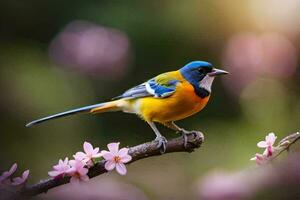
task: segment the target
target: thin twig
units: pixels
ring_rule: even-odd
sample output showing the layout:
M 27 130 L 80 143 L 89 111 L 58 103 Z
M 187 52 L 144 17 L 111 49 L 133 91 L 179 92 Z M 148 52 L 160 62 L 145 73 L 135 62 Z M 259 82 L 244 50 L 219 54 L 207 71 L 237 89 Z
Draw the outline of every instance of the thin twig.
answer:
M 272 159 L 270 160 L 274 160 L 277 157 L 283 152 L 285 151 L 289 151 L 289 150 L 291 146 L 292 145 L 300 139 L 300 134 L 299 132 L 295 132 L 297 133 L 294 133 L 290 135 L 289 135 L 284 138 L 279 142 L 277 147 L 276 148 L 276 153 L 277 151 L 276 155 L 272 156 Z
M 173 139 L 167 142 L 166 149 L 165 153 L 178 152 L 192 152 L 196 148 L 200 147 L 204 140 L 203 134 L 199 132 L 195 132 L 196 134 L 192 134 L 188 135 L 186 149 L 184 146 L 184 138 L 180 137 Z M 23 197 L 21 198 L 33 196 L 46 192 L 50 189 L 57 187 L 61 185 L 69 183 L 70 177 L 62 177 L 64 178 L 50 179 L 43 180 L 38 183 L 28 186 L 23 189 L 18 196 Z M 157 156 L 162 155 L 159 150 L 157 146 L 158 143 L 155 141 L 142 144 L 129 148 L 129 153 L 132 157 L 131 163 L 136 161 L 142 159 L 153 156 Z M 95 177 L 107 172 L 107 171 L 104 167 L 105 161 L 100 161 L 93 166 L 89 170 L 88 176 L 91 178 Z

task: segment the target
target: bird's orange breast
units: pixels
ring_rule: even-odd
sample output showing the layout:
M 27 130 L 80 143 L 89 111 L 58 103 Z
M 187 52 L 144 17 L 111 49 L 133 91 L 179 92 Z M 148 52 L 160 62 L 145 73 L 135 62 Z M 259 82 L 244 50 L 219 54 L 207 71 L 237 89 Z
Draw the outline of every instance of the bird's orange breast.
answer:
M 149 97 L 138 99 L 139 109 L 139 113 L 138 113 L 141 117 L 147 121 L 153 121 L 162 123 L 167 122 L 180 120 L 190 116 L 202 110 L 206 105 L 208 101 L 210 96 L 203 98 L 199 97 L 194 91 L 193 86 L 186 81 L 183 81 L 177 85 L 175 93 L 169 97 L 165 98 L 159 98 Z

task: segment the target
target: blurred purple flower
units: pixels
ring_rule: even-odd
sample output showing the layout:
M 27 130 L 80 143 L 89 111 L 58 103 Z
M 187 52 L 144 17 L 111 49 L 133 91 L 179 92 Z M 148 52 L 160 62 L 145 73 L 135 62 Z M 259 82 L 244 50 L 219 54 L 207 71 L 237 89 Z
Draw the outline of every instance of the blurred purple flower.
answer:
M 199 185 L 200 186 L 199 190 L 200 194 L 199 195 L 199 199 L 220 200 L 221 200 L 244 199 L 251 195 L 252 188 L 248 187 L 244 183 L 242 177 L 241 179 L 241 174 L 233 174 L 222 172 L 217 172 L 219 171 L 210 173 L 204 177 Z
M 20 185 L 24 183 L 25 183 L 28 178 L 29 174 L 29 170 L 24 171 L 21 177 L 19 177 L 11 178 L 11 177 L 15 172 L 17 169 L 17 165 L 15 162 L 11 167 L 9 171 L 4 171 L 0 177 L 0 186 L 3 185 L 10 185 L 15 186 Z
M 119 150 L 119 144 L 121 143 L 109 143 L 107 146 L 109 150 L 110 151 L 104 151 L 106 150 L 101 151 L 101 153 L 106 161 L 105 165 L 105 169 L 109 171 L 114 170 L 112 169 L 116 168 L 116 170 L 119 174 L 124 175 L 128 172 L 127 171 L 126 167 L 124 163 L 125 163 L 129 162 L 132 158 L 128 153 L 129 148 L 123 148 Z
M 87 142 L 84 142 L 83 146 L 84 152 L 78 152 L 73 156 L 75 160 L 79 160 L 85 162 L 88 167 L 93 166 L 93 158 L 97 158 L 101 157 L 101 154 L 99 152 L 99 148 L 97 147 L 94 149 L 91 143 Z
M 99 176 L 96 178 L 94 178 L 82 185 L 76 184 L 67 184 L 62 187 L 58 187 L 50 191 L 45 194 L 41 194 L 40 197 L 41 199 L 50 200 L 54 199 L 57 200 L 67 200 L 65 199 L 80 200 L 84 199 L 89 200 L 97 200 L 95 199 L 102 200 L 146 200 L 148 199 L 141 188 L 125 180 L 121 180 L 116 177 L 112 176 Z
M 290 41 L 284 36 L 277 33 L 268 33 L 261 35 L 257 35 L 253 33 L 241 33 L 233 36 L 229 41 L 225 49 L 223 59 L 223 64 L 231 74 L 231 79 L 224 79 L 227 87 L 235 94 L 239 94 L 243 88 L 261 76 L 269 76 L 277 78 L 286 78 L 291 76 L 295 72 L 297 63 L 297 53 L 296 49 Z
M 70 168 L 68 158 L 66 157 L 64 161 L 61 158 L 58 163 L 58 164 L 53 166 L 54 171 L 49 171 L 48 174 L 51 178 L 52 177 L 57 178 L 65 175 L 65 174 Z
M 75 69 L 90 74 L 103 77 L 114 78 L 122 76 L 126 73 L 130 54 L 130 46 L 128 38 L 124 33 L 118 30 L 101 26 L 85 21 L 74 21 L 66 26 L 66 28 L 51 42 L 49 51 L 51 57 L 55 63 Z
M 20 185 L 26 182 L 28 178 L 29 174 L 29 170 L 25 170 L 27 171 L 24 171 L 21 177 L 16 177 L 12 179 L 12 181 L 11 185 L 18 186 L 16 185 Z
M 0 177 L 0 185 L 3 184 L 11 183 L 10 182 L 10 180 L 9 180 L 11 176 L 12 175 L 14 174 L 17 168 L 17 163 L 14 163 L 8 171 L 3 172 L 1 176 Z

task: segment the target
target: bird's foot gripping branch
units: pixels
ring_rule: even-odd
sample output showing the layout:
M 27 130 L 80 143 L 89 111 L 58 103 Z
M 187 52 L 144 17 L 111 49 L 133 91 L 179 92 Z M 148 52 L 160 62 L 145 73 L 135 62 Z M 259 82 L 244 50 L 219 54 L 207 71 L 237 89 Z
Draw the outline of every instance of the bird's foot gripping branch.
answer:
M 115 169 L 119 174 L 124 175 L 128 172 L 124 163 L 128 164 L 147 157 L 162 155 L 156 141 L 152 141 L 132 147 L 119 149 L 119 143 L 111 143 L 107 145 L 108 151 L 104 150 L 100 151 L 98 147 L 94 148 L 90 143 L 85 142 L 83 146 L 84 152 L 78 152 L 73 155 L 74 160 L 70 160 L 66 158 L 63 160 L 59 160 L 58 164 L 53 166 L 53 170 L 48 172 L 50 179 L 43 180 L 38 183 L 31 185 L 26 185 L 26 181 L 25 179 L 16 187 L 10 183 L 12 173 L 9 174 L 4 172 L 1 176 L 0 186 L 1 198 L 6 199 L 22 199 L 26 197 L 34 196 L 48 191 L 48 190 L 61 185 L 69 183 L 76 183 L 80 181 L 88 181 L 89 179 Z M 194 132 L 196 133 L 186 135 L 186 140 L 182 137 L 175 138 L 170 140 L 166 143 L 166 149 L 165 153 L 180 152 L 191 152 L 200 147 L 204 140 L 203 134 L 199 132 Z

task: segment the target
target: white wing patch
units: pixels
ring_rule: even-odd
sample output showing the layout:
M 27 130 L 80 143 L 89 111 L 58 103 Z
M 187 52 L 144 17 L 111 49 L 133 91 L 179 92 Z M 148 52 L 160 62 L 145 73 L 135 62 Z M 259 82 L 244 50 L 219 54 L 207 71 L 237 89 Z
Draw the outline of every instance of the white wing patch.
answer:
M 153 79 L 150 79 L 150 80 L 144 83 L 134 87 L 126 91 L 121 95 L 114 98 L 115 99 L 119 99 L 123 98 L 132 99 L 144 97 L 149 97 L 149 96 L 157 98 L 164 98 L 169 96 L 173 94 L 175 91 L 176 84 L 180 81 L 176 80 L 170 80 L 166 85 L 162 85 L 158 83 Z
M 145 84 L 147 92 L 148 92 L 153 95 L 156 96 L 155 91 L 156 90 L 152 89 L 149 83 L 150 82 L 146 82 L 146 84 Z

